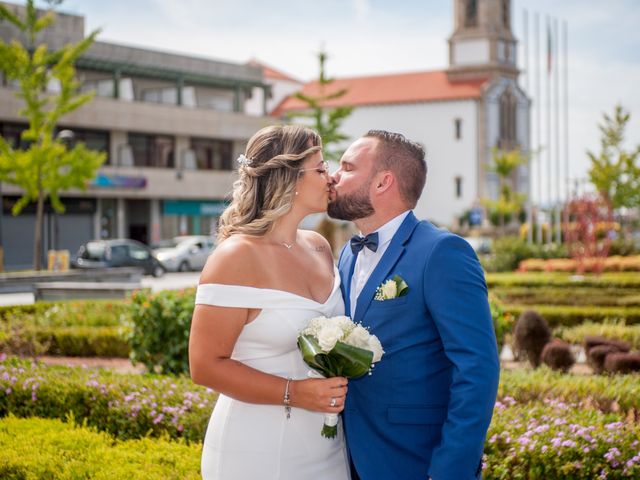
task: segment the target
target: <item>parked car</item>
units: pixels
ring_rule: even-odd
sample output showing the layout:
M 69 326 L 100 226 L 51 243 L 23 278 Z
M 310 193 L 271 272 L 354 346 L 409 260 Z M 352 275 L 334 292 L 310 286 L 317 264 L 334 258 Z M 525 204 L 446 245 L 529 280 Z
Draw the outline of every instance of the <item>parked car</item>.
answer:
M 486 254 L 491 253 L 492 249 L 492 239 L 489 237 L 463 237 L 472 247 L 476 252 L 478 254 Z
M 165 273 L 165 269 L 156 257 L 153 251 L 146 245 L 134 240 L 126 239 L 109 239 L 105 240 L 94 240 L 81 245 L 72 266 L 76 268 L 132 267 L 140 267 L 144 269 L 144 273 L 157 277 L 161 276 Z
M 179 236 L 161 243 L 154 251 L 158 259 L 167 271 L 201 271 L 205 264 L 207 259 L 214 247 L 214 243 L 212 238 L 205 236 L 194 235 L 190 236 Z

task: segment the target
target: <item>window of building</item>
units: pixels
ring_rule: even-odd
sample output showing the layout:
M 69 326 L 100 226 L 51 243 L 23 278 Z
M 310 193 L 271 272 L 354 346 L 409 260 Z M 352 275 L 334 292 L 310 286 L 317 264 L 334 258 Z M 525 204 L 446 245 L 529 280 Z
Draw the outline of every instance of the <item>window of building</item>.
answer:
M 110 160 L 109 157 L 110 135 L 108 131 L 81 129 L 73 127 L 67 128 L 74 133 L 73 142 L 75 143 L 80 142 L 84 143 L 87 149 L 103 152 L 107 154 L 107 159 L 105 163 L 108 164 Z M 58 131 L 67 129 L 63 127 L 58 127 Z
M 131 148 L 134 166 L 162 168 L 173 168 L 175 164 L 174 159 L 174 138 L 170 136 L 128 133 L 128 143 Z
M 460 176 L 456 176 L 454 180 L 455 182 L 455 195 L 457 199 L 462 198 L 463 192 L 462 188 L 463 178 Z
M 478 18 L 477 13 L 477 0 L 467 0 L 465 8 L 465 26 L 470 27 L 477 26 L 477 22 Z
M 17 149 L 28 149 L 29 142 L 25 141 L 21 139 L 21 135 L 24 130 L 27 130 L 28 126 L 24 124 L 0 123 L 0 134 L 4 139 L 12 148 Z
M 202 170 L 230 170 L 233 168 L 232 159 L 232 142 L 223 140 L 196 138 L 191 138 L 191 148 L 195 153 L 197 169 Z
M 511 148 L 517 142 L 516 133 L 516 122 L 517 102 L 515 97 L 510 88 L 504 92 L 500 98 L 500 141 L 501 145 L 507 148 Z
M 462 137 L 462 119 L 458 118 L 457 117 L 454 121 L 455 131 L 455 139 L 459 141 Z

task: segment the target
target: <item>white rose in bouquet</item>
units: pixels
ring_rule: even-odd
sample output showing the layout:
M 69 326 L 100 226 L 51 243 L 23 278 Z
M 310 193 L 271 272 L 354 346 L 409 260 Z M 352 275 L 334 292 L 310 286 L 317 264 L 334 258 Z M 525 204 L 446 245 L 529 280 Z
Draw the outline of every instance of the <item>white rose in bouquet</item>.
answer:
M 325 326 L 319 330 L 316 336 L 319 344 L 323 351 L 328 352 L 332 350 L 338 341 L 343 337 L 343 330 L 339 326 L 330 324 Z

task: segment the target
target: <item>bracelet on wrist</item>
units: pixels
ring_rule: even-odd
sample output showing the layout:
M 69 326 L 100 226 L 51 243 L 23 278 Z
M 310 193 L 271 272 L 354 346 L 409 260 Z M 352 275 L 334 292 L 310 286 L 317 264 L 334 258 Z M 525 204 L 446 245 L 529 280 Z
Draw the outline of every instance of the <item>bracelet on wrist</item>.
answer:
M 289 389 L 292 378 L 288 377 L 286 382 L 284 396 L 283 401 L 285 408 L 286 418 L 289 419 L 291 415 L 290 397 L 290 393 Z

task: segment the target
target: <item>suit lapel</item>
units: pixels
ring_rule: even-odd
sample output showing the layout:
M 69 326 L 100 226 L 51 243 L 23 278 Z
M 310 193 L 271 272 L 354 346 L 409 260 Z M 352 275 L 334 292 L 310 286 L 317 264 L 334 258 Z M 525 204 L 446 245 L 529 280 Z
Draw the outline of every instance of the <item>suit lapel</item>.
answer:
M 392 239 L 390 244 L 366 283 L 357 299 L 355 321 L 360 324 L 373 299 L 377 288 L 386 278 L 405 251 L 405 245 L 415 228 L 419 222 L 411 211 L 404 220 Z M 351 267 L 351 273 L 353 273 L 353 267 Z

